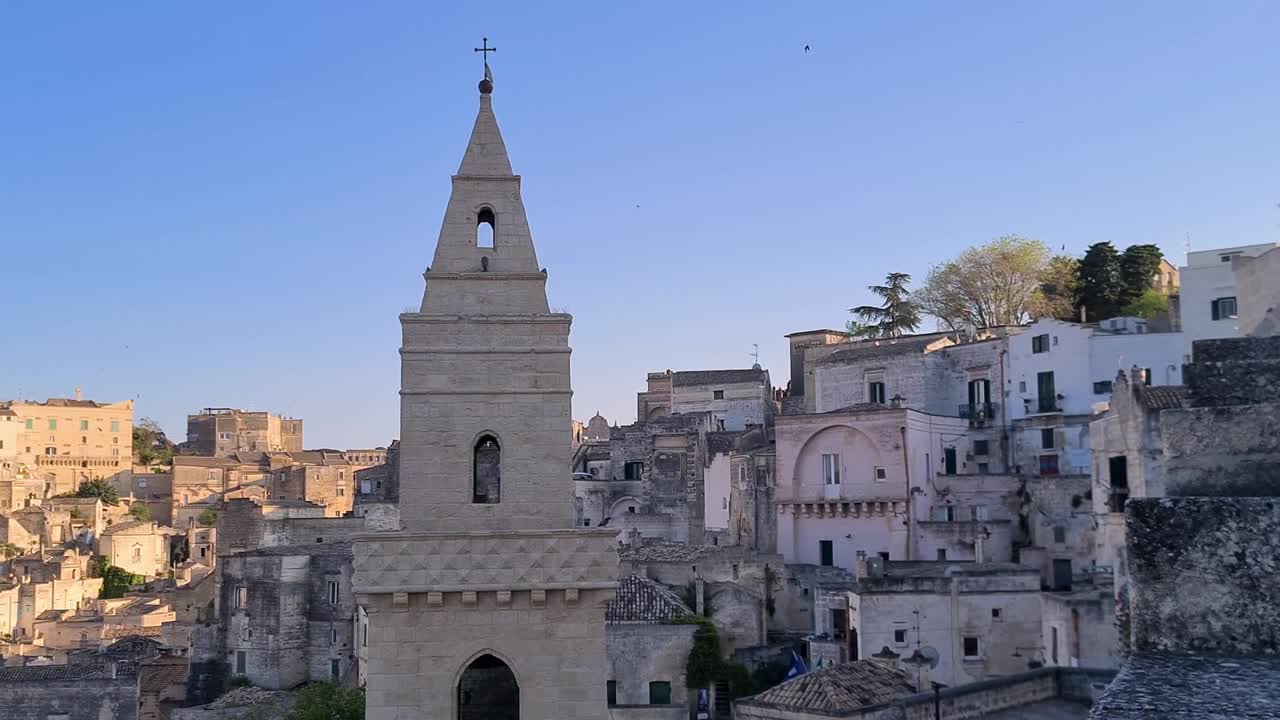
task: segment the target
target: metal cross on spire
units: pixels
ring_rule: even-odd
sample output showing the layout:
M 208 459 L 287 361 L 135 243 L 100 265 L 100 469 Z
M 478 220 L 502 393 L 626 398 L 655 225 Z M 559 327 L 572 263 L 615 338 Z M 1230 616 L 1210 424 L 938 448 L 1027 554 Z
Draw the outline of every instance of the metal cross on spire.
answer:
M 490 52 L 496 52 L 497 48 L 491 48 L 487 46 L 487 37 L 482 37 L 482 48 L 474 48 L 474 52 L 481 52 L 483 55 L 484 64 L 487 70 L 487 54 Z

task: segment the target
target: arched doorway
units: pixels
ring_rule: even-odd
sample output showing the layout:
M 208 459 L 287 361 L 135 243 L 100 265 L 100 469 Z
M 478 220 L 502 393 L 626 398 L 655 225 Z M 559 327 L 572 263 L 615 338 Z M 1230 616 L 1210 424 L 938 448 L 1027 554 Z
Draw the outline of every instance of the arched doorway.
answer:
M 519 720 L 520 692 L 514 673 L 503 661 L 490 654 L 484 654 L 474 660 L 460 676 L 457 688 L 458 720 Z

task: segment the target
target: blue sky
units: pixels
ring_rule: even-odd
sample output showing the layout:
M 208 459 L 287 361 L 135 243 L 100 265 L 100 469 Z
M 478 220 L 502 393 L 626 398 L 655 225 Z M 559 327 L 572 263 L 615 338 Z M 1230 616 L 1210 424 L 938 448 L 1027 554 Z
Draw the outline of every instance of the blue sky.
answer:
M 1188 233 L 1196 249 L 1280 239 L 1280 52 L 1275 48 L 1280 2 L 890 3 L 515 3 L 309 2 L 263 3 L 2 4 L 0 10 L 0 260 L 8 308 L 0 325 L 0 397 L 66 396 L 78 384 L 95 400 L 137 399 L 137 410 L 181 438 L 185 413 L 210 405 L 267 409 L 305 418 L 308 447 L 382 445 L 398 433 L 398 313 L 417 304 L 444 206 L 475 113 L 481 35 L 494 44 L 495 107 L 525 198 L 553 306 L 573 312 L 575 414 L 630 421 L 647 370 L 748 366 L 753 342 L 778 385 L 787 380 L 785 332 L 843 324 L 848 307 L 868 300 L 862 288 L 893 270 L 923 277 L 930 265 L 998 235 L 1017 232 L 1078 253 L 1091 242 L 1155 243 L 1180 261 Z

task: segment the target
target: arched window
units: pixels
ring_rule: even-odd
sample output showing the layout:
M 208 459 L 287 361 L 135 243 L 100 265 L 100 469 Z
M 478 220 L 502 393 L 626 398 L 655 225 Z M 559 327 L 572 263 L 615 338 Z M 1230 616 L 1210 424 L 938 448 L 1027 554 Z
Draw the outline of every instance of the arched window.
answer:
M 477 215 L 477 247 L 482 248 L 495 248 L 496 226 L 496 217 L 492 209 L 488 207 L 482 207 Z
M 458 720 L 519 720 L 520 690 L 514 673 L 503 661 L 492 655 L 484 654 L 471 663 L 459 678 L 457 689 Z
M 476 442 L 473 454 L 473 503 L 484 504 L 495 504 L 500 502 L 500 480 L 501 450 L 497 439 L 487 434 L 481 436 Z

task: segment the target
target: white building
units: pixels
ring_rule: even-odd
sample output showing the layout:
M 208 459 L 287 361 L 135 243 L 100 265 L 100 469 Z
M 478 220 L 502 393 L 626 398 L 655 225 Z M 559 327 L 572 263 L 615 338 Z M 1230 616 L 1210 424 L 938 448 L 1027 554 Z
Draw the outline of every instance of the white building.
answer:
M 1233 266 L 1236 260 L 1257 257 L 1277 247 L 1280 243 L 1267 243 L 1187 253 L 1187 265 L 1180 269 L 1181 282 L 1180 309 L 1182 330 L 1184 337 L 1183 353 L 1189 362 L 1192 342 L 1202 339 L 1232 337 L 1242 334 L 1238 331 L 1242 300 Z
M 1009 419 L 1014 466 L 1025 473 L 1044 475 L 1087 475 L 1092 461 L 1087 427 L 1092 415 L 1109 401 L 1112 381 L 1121 369 L 1139 368 L 1144 371 L 1150 385 L 1181 385 L 1181 364 L 1184 342 L 1182 333 L 1148 333 L 1146 322 L 1136 318 L 1112 318 L 1096 326 L 1041 318 L 1022 333 L 1008 339 L 1005 398 L 1006 415 Z

